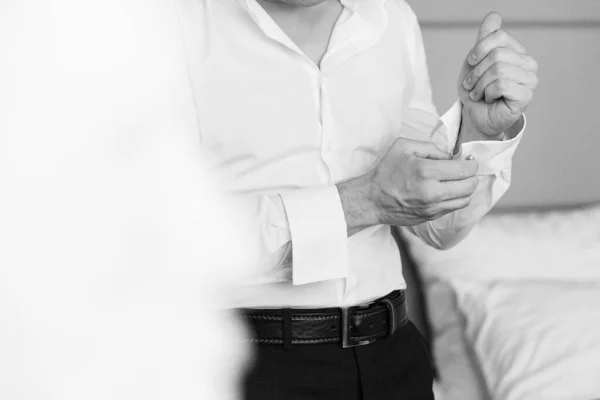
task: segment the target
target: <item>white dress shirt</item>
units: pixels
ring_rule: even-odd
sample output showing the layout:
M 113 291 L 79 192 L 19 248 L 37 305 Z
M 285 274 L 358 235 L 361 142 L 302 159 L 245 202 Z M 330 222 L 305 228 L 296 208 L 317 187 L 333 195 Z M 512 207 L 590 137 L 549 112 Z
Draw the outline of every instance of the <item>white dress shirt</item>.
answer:
M 401 0 L 342 0 L 344 10 L 334 29 L 327 51 L 319 67 L 297 47 L 255 0 L 179 0 L 178 4 L 187 51 L 190 77 L 194 90 L 203 154 L 208 158 L 211 169 L 227 187 L 237 195 L 251 216 L 249 240 L 255 252 L 248 256 L 248 269 L 254 272 L 240 286 L 231 306 L 275 308 L 337 307 L 358 304 L 405 287 L 398 248 L 387 225 L 372 226 L 348 238 L 344 214 L 335 184 L 370 171 L 393 141 L 400 136 L 431 141 L 451 152 L 455 147 L 460 126 L 461 106 L 458 102 L 440 119 L 433 103 L 422 38 L 416 17 L 407 3 Z M 451 246 L 461 240 L 509 188 L 512 156 L 521 138 L 521 133 L 515 132 L 502 141 L 471 142 L 462 145 L 455 158 L 471 155 L 478 160 L 480 184 L 469 207 L 410 229 L 432 246 L 442 248 Z

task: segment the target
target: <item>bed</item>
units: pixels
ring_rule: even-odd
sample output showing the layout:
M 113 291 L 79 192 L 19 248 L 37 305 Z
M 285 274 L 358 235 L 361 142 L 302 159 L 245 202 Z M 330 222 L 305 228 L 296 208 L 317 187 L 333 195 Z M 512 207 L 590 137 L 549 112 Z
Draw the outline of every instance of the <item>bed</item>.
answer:
M 411 317 L 429 343 L 437 373 L 435 390 L 437 400 L 578 400 L 600 399 L 600 203 L 565 207 L 528 208 L 495 210 L 483 219 L 466 240 L 450 250 L 440 251 L 430 248 L 406 231 L 398 229 L 396 236 L 403 258 L 403 269 L 408 286 L 407 295 Z

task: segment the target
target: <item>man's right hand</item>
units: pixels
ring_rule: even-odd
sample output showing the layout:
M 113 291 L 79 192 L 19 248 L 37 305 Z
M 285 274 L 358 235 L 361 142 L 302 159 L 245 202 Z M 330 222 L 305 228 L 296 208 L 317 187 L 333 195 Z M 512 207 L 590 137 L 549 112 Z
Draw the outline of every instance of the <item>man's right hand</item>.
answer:
M 433 220 L 451 212 L 467 207 L 470 203 L 471 197 L 478 185 L 477 171 L 478 167 L 476 160 L 452 160 L 452 155 L 441 150 L 431 143 L 403 138 L 398 138 L 389 148 L 374 170 L 365 175 L 337 184 L 346 218 L 349 236 L 369 226 L 383 224 L 395 226 L 410 226 Z

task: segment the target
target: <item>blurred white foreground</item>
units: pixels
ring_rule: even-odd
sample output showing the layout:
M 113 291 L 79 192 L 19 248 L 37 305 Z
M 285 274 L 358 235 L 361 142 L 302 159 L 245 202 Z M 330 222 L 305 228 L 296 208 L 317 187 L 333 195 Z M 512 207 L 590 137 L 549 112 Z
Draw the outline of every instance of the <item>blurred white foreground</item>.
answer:
M 200 173 L 198 127 L 177 25 L 177 18 L 167 0 L 1 0 L 0 15 L 0 400 L 234 399 L 246 351 L 239 339 L 241 326 L 223 314 L 212 311 L 228 293 L 218 282 L 237 276 L 245 264 L 238 257 L 245 242 L 237 232 L 240 221 Z

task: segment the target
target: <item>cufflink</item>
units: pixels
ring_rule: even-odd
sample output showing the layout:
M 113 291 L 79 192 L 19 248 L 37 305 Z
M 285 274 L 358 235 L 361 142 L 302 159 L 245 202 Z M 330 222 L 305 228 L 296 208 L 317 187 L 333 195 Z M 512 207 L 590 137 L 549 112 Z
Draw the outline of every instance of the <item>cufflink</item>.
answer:
M 474 160 L 475 158 L 475 157 L 469 154 L 469 156 L 468 154 L 465 158 L 465 160 Z

